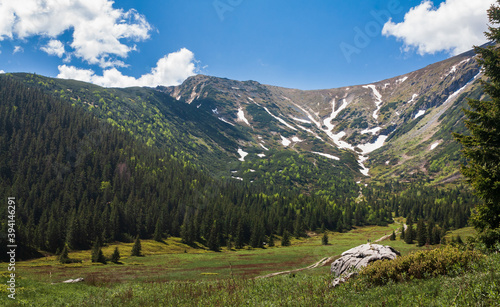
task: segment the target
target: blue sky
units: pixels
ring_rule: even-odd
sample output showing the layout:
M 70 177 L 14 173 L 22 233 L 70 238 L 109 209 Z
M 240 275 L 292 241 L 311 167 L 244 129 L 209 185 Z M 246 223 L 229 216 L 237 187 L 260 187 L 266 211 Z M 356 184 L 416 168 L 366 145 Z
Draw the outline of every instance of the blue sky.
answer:
M 303 89 L 329 88 L 368 83 L 407 73 L 469 49 L 472 45 L 486 42 L 482 34 L 486 29 L 486 10 L 495 0 L 385 1 L 369 0 L 354 1 L 322 0 L 310 1 L 288 0 L 206 0 L 144 1 L 74 0 L 70 1 L 53 0 L 42 2 L 34 0 L 0 0 L 0 70 L 7 72 L 32 72 L 53 77 L 74 78 L 106 86 L 157 85 L 172 85 L 181 82 L 190 75 L 198 73 L 239 80 L 254 80 L 267 84 Z

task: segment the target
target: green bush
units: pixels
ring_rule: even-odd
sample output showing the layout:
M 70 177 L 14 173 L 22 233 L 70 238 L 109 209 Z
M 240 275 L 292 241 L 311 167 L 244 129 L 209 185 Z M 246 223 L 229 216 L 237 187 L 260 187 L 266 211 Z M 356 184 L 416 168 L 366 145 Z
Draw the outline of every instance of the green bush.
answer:
M 423 279 L 443 275 L 447 276 L 460 274 L 470 269 L 473 264 L 484 258 L 484 255 L 476 251 L 467 250 L 463 251 L 451 246 L 437 249 L 420 251 L 400 257 L 390 261 L 378 261 L 360 271 L 359 275 L 361 281 L 373 285 L 383 285 L 391 281 L 397 282 L 415 279 Z

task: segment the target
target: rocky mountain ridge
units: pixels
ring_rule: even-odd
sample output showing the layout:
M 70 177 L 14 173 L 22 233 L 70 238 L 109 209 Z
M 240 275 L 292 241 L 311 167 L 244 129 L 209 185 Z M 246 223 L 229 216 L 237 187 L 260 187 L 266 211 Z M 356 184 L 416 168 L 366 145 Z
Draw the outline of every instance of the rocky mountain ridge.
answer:
M 458 173 L 458 147 L 451 137 L 451 131 L 458 131 L 462 128 L 459 122 L 461 115 L 458 111 L 465 106 L 465 98 L 471 96 L 480 99 L 483 95 L 477 81 L 482 76 L 472 50 L 460 55 L 407 74 L 369 84 L 332 89 L 305 91 L 260 84 L 254 81 L 238 81 L 201 75 L 189 78 L 181 86 L 157 88 L 179 101 L 207 110 L 220 120 L 230 125 L 243 127 L 253 136 L 250 141 L 240 142 L 237 151 L 242 161 L 250 148 L 262 150 L 261 156 L 270 148 L 291 149 L 301 153 L 313 153 L 338 161 L 341 153 L 353 155 L 359 164 L 360 178 L 372 176 L 390 178 L 421 173 L 432 179 L 444 180 Z M 445 161 L 433 159 L 440 153 L 451 159 L 444 165 L 437 165 Z

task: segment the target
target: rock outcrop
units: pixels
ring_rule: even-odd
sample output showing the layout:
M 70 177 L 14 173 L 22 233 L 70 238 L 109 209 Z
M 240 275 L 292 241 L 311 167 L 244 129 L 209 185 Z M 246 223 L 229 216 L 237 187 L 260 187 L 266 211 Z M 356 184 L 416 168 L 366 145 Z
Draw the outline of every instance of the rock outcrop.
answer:
M 392 260 L 401 254 L 391 247 L 377 244 L 372 244 L 368 243 L 356 247 L 344 252 L 341 257 L 333 262 L 331 266 L 331 272 L 336 278 L 332 283 L 332 288 L 345 281 L 353 275 L 357 274 L 357 271 L 372 262 L 385 259 L 388 260 Z

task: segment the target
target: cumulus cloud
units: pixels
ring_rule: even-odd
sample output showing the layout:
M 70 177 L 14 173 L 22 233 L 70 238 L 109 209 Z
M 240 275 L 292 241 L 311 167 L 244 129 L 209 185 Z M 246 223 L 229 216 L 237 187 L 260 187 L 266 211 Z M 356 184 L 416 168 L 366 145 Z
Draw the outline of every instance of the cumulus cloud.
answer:
M 195 75 L 196 69 L 194 53 L 184 47 L 178 51 L 169 54 L 160 59 L 150 73 L 143 75 L 138 78 L 124 75 L 115 68 L 105 69 L 102 76 L 98 75 L 92 70 L 82 69 L 72 66 L 62 65 L 58 66 L 59 71 L 58 78 L 73 79 L 92 83 L 106 87 L 120 87 L 143 86 L 155 87 L 159 85 L 169 86 L 179 84 L 190 76 Z
M 441 51 L 445 51 L 455 55 L 468 50 L 474 45 L 480 45 L 487 41 L 483 34 L 487 29 L 488 20 L 486 10 L 497 1 L 493 0 L 447 0 L 436 8 L 430 0 L 425 0 L 419 5 L 411 9 L 406 14 L 402 23 L 394 23 L 391 19 L 383 27 L 382 34 L 386 36 L 394 36 L 399 40 L 404 42 L 405 51 L 416 50 L 419 55 L 430 54 Z
M 5 72 L 6 71 L 0 70 L 0 74 L 4 74 Z
M 0 1 L 0 41 L 7 39 L 23 39 L 33 36 L 42 36 L 54 39 L 66 31 L 72 30 L 72 40 L 69 44 L 75 56 L 84 60 L 91 64 L 98 64 L 102 67 L 119 66 L 125 65 L 118 58 L 126 58 L 129 52 L 136 50 L 136 46 L 130 43 L 148 39 L 151 27 L 143 15 L 134 10 L 125 11 L 121 9 L 112 8 L 114 2 L 110 0 L 47 0 L 43 1 L 35 0 L 16 1 Z
M 59 57 L 60 58 L 64 55 L 65 51 L 65 48 L 62 42 L 58 40 L 50 40 L 48 44 L 40 49 L 50 55 L 55 55 Z

